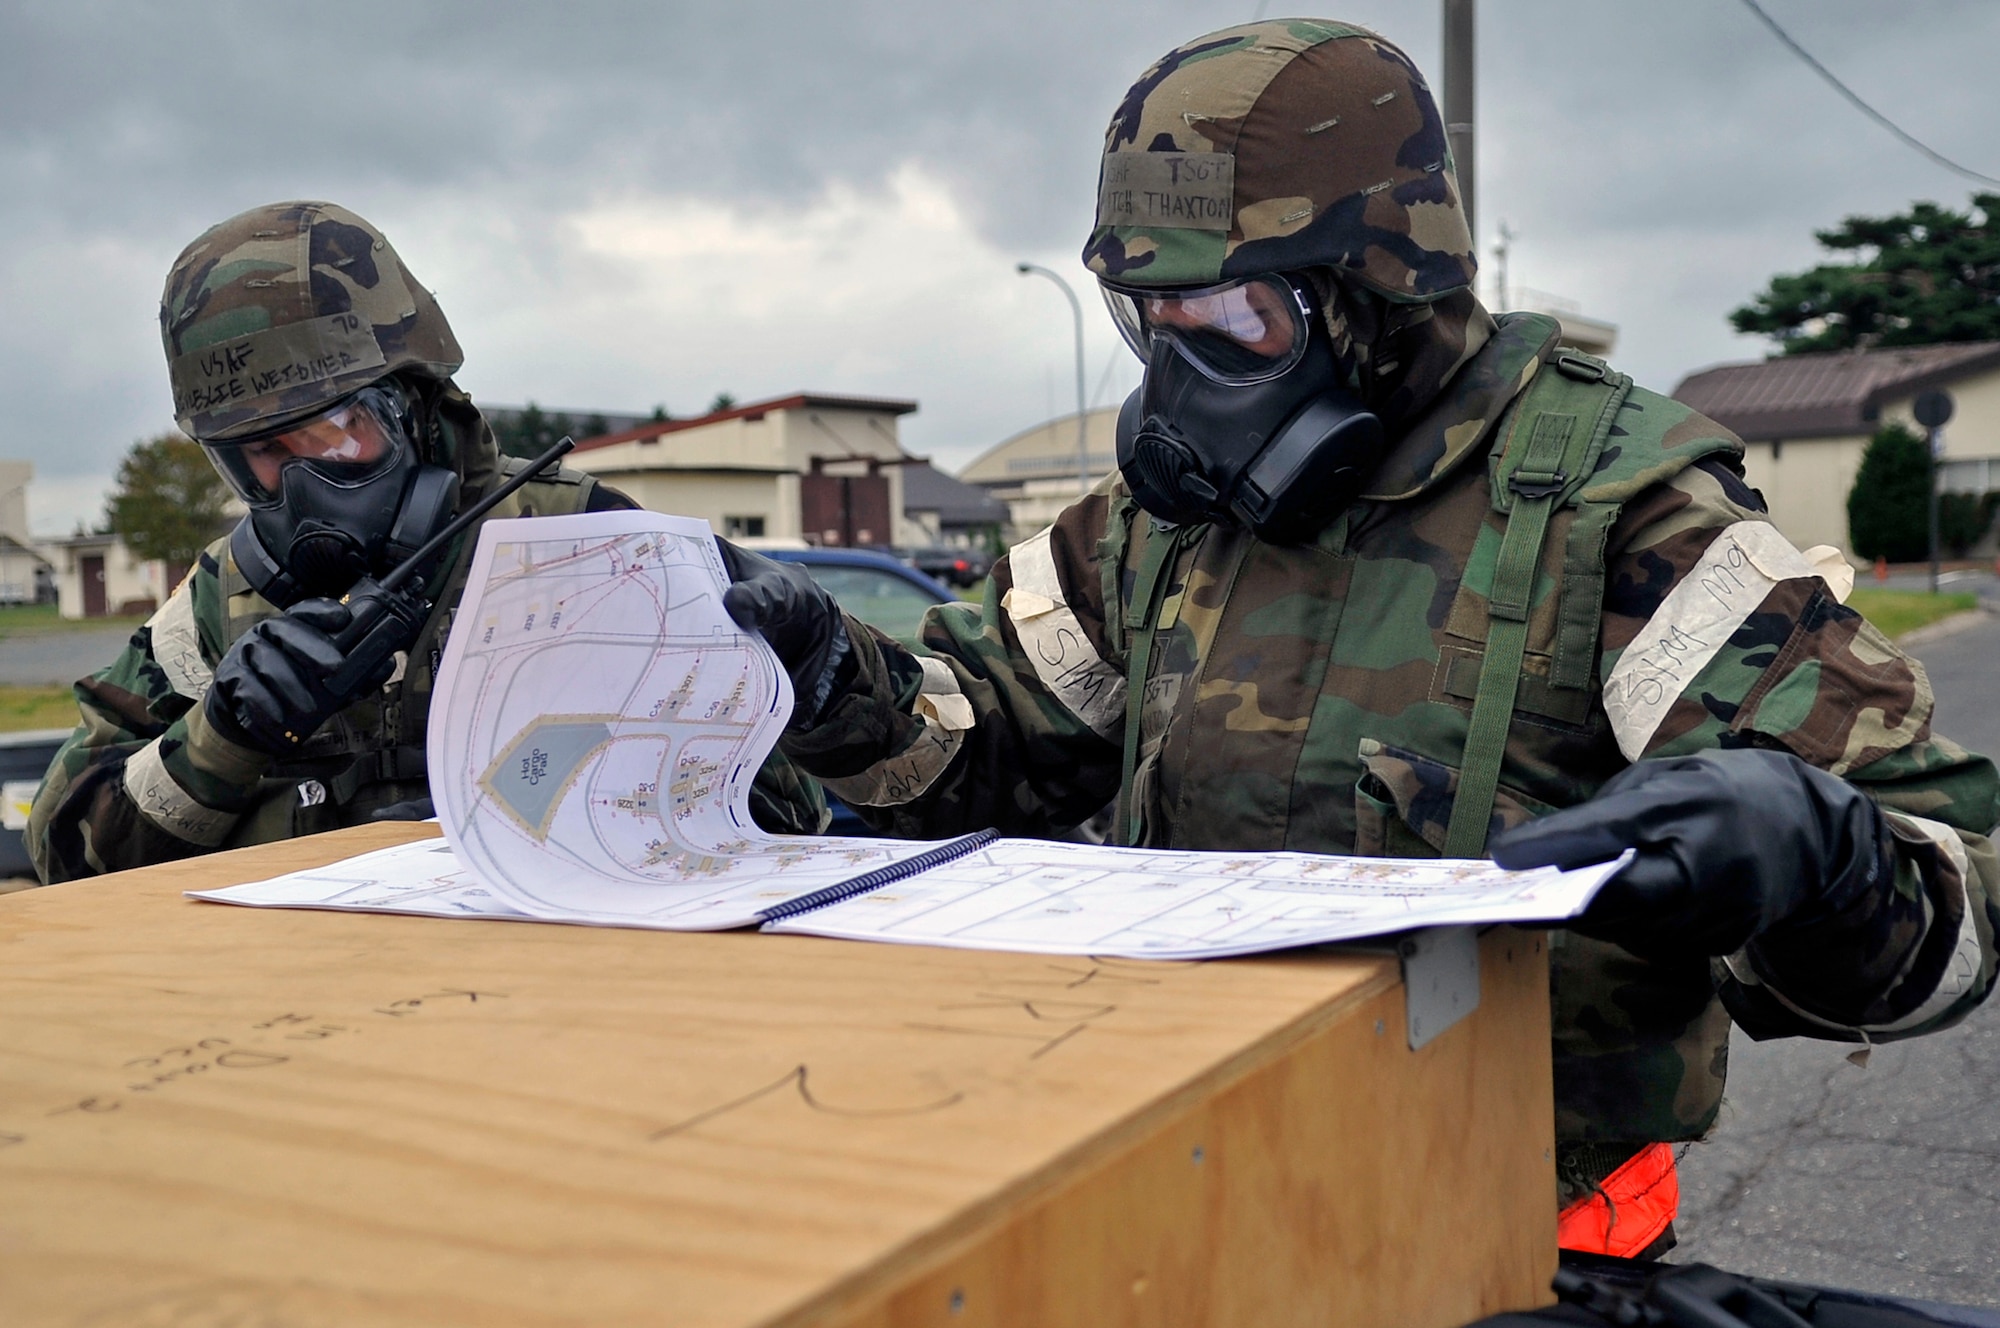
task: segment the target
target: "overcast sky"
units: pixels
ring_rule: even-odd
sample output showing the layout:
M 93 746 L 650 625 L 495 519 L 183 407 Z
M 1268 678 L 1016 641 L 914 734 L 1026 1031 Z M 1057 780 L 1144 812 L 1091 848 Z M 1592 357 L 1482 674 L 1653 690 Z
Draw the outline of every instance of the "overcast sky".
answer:
M 821 3 L 352 1 L 336 6 L 207 0 L 11 0 L 0 9 L 0 456 L 33 459 L 32 522 L 47 534 L 95 517 L 123 450 L 171 423 L 155 313 L 164 273 L 178 250 L 204 227 L 249 206 L 294 196 L 333 199 L 374 220 L 443 303 L 469 359 L 459 379 L 481 401 L 691 415 L 723 389 L 744 400 L 802 389 L 916 398 L 904 445 L 951 467 L 1074 402 L 1070 314 L 1054 285 L 1013 272 L 1019 258 L 1063 271 L 1084 299 L 1090 388 L 1099 403 L 1116 401 L 1138 378 L 1075 258 L 1089 226 L 1103 124 L 1127 85 L 1165 49 L 1210 29 L 1259 16 L 1258 2 Z M 1772 274 L 1815 262 L 1814 228 L 1928 198 L 1963 207 L 1971 187 L 1912 153 L 1838 99 L 1733 0 L 1485 0 L 1479 26 L 1479 221 L 1484 254 L 1503 218 L 1515 232 L 1511 281 L 1564 296 L 1621 328 L 1617 360 L 1643 383 L 1667 391 L 1690 369 L 1763 353 L 1725 319 Z M 1764 0 L 1806 46 L 1906 128 L 1967 165 L 2000 176 L 2000 0 Z M 1356 0 L 1335 14 L 1382 30 L 1440 82 L 1438 0 Z

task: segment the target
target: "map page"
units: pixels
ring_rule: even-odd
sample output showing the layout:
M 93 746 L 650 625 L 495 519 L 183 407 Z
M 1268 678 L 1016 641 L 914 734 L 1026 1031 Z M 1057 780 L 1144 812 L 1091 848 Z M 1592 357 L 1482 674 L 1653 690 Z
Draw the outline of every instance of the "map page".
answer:
M 1507 871 L 1486 860 L 1357 858 L 1291 853 L 1242 854 L 1116 848 L 1002 839 L 925 872 L 820 908 L 767 923 L 764 930 L 854 939 L 1053 954 L 1172 959 L 1215 958 L 1362 938 L 1418 927 L 1459 924 L 1559 922 L 1580 913 L 1602 883 L 1632 859 L 1630 852 L 1609 863 L 1573 870 Z
M 778 905 L 925 852 L 935 845 L 899 840 L 771 836 L 755 826 L 747 806 L 752 781 L 792 711 L 790 680 L 762 637 L 739 630 L 721 604 L 727 574 L 705 521 L 633 510 L 485 522 L 441 666 L 427 733 L 430 786 L 443 832 L 461 863 L 503 903 L 535 918 L 693 930 L 745 926 Z
M 852 939 L 1070 955 L 1172 959 L 1216 958 L 1364 938 L 1416 927 L 1498 922 L 1551 923 L 1573 916 L 1630 857 L 1579 870 L 1505 871 L 1486 861 L 1346 858 L 1292 853 L 1260 855 L 1108 848 L 1027 840 L 999 840 L 894 883 L 764 924 L 764 930 Z M 228 903 L 521 920 L 594 922 L 600 919 L 554 908 L 534 916 L 509 906 L 460 863 L 446 841 L 429 838 L 261 882 L 198 893 L 198 897 Z

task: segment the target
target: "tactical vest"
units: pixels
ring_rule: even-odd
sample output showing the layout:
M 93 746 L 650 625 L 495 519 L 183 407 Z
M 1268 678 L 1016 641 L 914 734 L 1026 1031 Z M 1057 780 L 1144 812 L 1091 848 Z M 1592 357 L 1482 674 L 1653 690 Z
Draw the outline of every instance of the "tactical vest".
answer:
M 1352 843 L 1287 841 L 1284 847 L 1415 856 L 1481 857 L 1490 832 L 1576 800 L 1502 789 L 1511 739 L 1521 723 L 1567 729 L 1606 777 L 1622 764 L 1602 730 L 1597 663 L 1607 538 L 1621 510 L 1636 494 L 1733 445 L 1722 437 L 1670 448 L 1637 418 L 1619 419 L 1632 399 L 1632 380 L 1592 356 L 1559 348 L 1502 416 L 1486 455 L 1486 520 L 1442 519 L 1441 562 L 1428 573 L 1442 585 L 1448 571 L 1458 583 L 1441 633 L 1417 625 L 1436 655 L 1425 721 L 1406 733 L 1388 716 L 1373 735 L 1356 731 L 1357 808 Z M 1261 554 L 1246 537 L 1201 525 L 1174 527 L 1130 509 L 1120 517 L 1132 523 L 1122 565 L 1131 572 L 1124 595 L 1128 688 L 1118 832 L 1122 843 L 1178 841 L 1170 808 L 1161 826 L 1146 825 L 1148 774 L 1141 754 L 1163 723 L 1147 709 L 1160 699 L 1154 663 L 1161 637 L 1189 608 L 1189 594 L 1226 582 L 1219 613 Z M 1422 522 L 1435 493 L 1475 482 L 1464 474 L 1444 477 L 1419 499 L 1364 505 L 1386 521 Z M 1350 509 L 1319 542 L 1332 582 L 1354 551 L 1355 522 L 1368 514 Z M 1196 691 L 1210 692 L 1209 655 Z M 1215 558 L 1218 541 L 1238 546 Z M 1299 746 L 1314 742 L 1310 724 Z M 1349 579 L 1341 592 L 1362 593 Z
M 448 554 L 450 568 L 430 616 L 390 682 L 379 692 L 356 702 L 332 718 L 293 756 L 274 765 L 262 780 L 256 800 L 220 847 L 229 848 L 275 841 L 361 823 L 381 808 L 427 795 L 426 729 L 436 673 L 469 569 L 477 525 Z M 597 482 L 592 476 L 565 468 L 552 477 L 534 479 L 503 501 L 484 519 L 571 514 L 584 511 Z M 278 611 L 251 588 L 225 551 L 219 587 L 225 599 L 223 652 L 251 627 Z M 503 481 L 525 467 L 525 461 L 506 457 L 501 465 Z

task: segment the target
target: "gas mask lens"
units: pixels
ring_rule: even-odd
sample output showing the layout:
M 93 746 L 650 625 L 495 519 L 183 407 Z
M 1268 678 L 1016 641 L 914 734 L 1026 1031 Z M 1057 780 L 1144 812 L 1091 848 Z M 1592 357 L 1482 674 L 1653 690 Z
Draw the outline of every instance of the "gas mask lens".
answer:
M 1264 275 L 1192 290 L 1144 290 L 1101 283 L 1103 295 L 1122 336 L 1141 359 L 1150 362 L 1154 337 L 1165 338 L 1207 377 L 1229 386 L 1260 383 L 1282 375 L 1298 362 L 1309 340 L 1313 307 L 1309 295 L 1280 276 Z
M 205 443 L 208 453 L 234 492 L 251 508 L 271 508 L 283 502 L 283 474 L 288 467 L 305 464 L 334 486 L 348 487 L 365 483 L 395 464 L 408 433 L 403 425 L 404 406 L 397 392 L 375 385 L 347 399 L 326 412 L 270 432 L 238 440 Z

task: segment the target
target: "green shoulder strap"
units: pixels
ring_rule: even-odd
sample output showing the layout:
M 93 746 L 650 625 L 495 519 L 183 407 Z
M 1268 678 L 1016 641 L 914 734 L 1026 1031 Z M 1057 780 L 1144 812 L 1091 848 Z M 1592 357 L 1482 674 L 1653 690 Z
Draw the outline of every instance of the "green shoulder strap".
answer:
M 1134 517 L 1135 525 L 1144 523 L 1145 541 L 1139 557 L 1133 597 L 1129 603 L 1124 623 L 1127 637 L 1127 698 L 1117 818 L 1114 829 L 1118 844 L 1132 846 L 1138 841 L 1140 808 L 1136 805 L 1134 786 L 1141 740 L 1143 698 L 1166 589 L 1171 579 L 1167 574 L 1186 536 L 1187 526 L 1168 526 L 1139 511 Z
M 1488 636 L 1444 849 L 1447 858 L 1483 856 L 1525 656 L 1535 579 L 1552 514 L 1588 480 L 1614 419 L 1631 389 L 1631 380 L 1593 357 L 1561 349 L 1537 375 L 1504 438 L 1493 479 L 1494 505 L 1508 516 L 1489 591 Z M 1582 605 L 1594 616 L 1600 606 Z
M 561 515 L 584 512 L 598 482 L 594 475 L 564 467 L 551 474 L 546 473 L 531 481 L 510 500 L 513 515 Z M 526 461 L 507 456 L 502 462 L 503 479 L 510 478 L 526 467 Z

